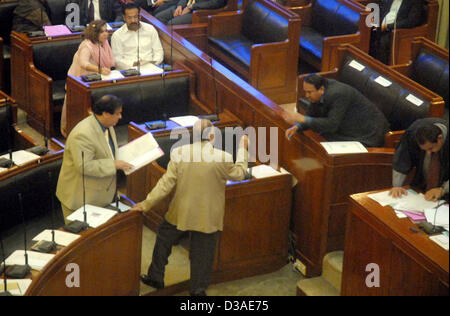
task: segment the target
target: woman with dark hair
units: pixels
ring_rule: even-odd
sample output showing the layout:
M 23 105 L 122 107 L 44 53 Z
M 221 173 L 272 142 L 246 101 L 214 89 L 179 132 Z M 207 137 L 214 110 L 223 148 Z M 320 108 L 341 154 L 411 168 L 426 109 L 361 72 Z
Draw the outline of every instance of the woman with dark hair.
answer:
M 89 74 L 99 72 L 104 75 L 109 75 L 113 66 L 115 65 L 115 59 L 110 45 L 108 41 L 109 34 L 106 26 L 106 22 L 101 20 L 95 20 L 88 25 L 84 33 L 84 40 L 80 45 L 77 52 L 75 53 L 72 64 L 68 72 L 68 75 L 78 77 Z M 61 134 L 65 137 L 67 137 L 66 126 L 66 102 L 64 102 L 61 118 Z

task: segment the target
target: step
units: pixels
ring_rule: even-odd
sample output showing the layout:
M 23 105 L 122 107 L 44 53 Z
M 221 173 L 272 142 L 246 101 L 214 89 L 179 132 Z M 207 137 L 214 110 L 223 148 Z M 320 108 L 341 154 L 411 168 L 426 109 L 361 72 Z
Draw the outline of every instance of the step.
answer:
M 340 296 L 339 291 L 331 284 L 321 276 L 319 277 L 301 280 L 297 283 L 297 294 L 305 296 Z
M 322 269 L 322 277 L 333 286 L 340 292 L 342 280 L 343 263 L 344 251 L 337 251 L 329 253 L 324 257 Z

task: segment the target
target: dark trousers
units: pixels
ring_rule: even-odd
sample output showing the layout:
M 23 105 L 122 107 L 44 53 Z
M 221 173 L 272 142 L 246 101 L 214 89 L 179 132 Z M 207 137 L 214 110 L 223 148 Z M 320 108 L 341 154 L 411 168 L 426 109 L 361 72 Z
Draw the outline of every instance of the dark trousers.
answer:
M 166 25 L 178 25 L 191 24 L 192 22 L 192 13 L 189 13 L 181 16 L 175 17 L 174 18 L 174 13 L 177 7 L 178 6 L 174 5 L 156 14 L 155 15 L 156 18 Z
M 218 232 L 209 234 L 194 231 L 190 231 L 190 266 L 191 270 L 190 285 L 190 294 L 198 294 L 206 291 L 210 283 L 212 268 L 214 261 L 215 250 L 217 241 Z M 148 274 L 153 281 L 164 282 L 165 267 L 168 262 L 168 258 L 171 253 L 173 245 L 177 243 L 185 232 L 179 230 L 164 219 L 158 229 L 158 233 L 151 264 L 148 271 Z
M 382 31 L 379 29 L 375 30 L 372 30 L 370 48 L 370 55 L 385 64 L 389 64 L 390 60 L 391 49 L 390 44 L 391 46 L 391 31 Z

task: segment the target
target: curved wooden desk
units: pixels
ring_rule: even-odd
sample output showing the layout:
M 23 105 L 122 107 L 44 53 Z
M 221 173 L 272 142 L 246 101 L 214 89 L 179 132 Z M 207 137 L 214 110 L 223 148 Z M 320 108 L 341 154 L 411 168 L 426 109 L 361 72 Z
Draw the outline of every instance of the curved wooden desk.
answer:
M 134 211 L 119 215 L 97 229 L 90 229 L 81 235 L 82 237 L 58 253 L 40 273 L 33 277 L 33 281 L 25 295 L 30 296 L 122 296 L 139 295 L 139 277 L 141 269 L 142 225 L 142 214 Z M 73 262 L 79 266 L 80 278 L 80 287 L 74 287 L 70 288 L 66 286 L 66 279 L 74 270 L 66 271 L 66 267 Z

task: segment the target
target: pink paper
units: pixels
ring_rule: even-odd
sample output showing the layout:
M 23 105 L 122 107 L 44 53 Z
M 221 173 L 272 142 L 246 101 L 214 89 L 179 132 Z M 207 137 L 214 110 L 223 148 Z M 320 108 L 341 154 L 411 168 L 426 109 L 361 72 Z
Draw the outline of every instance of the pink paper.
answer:
M 67 35 L 71 35 L 72 33 L 67 26 L 63 25 L 54 25 L 50 26 L 44 26 L 44 29 L 46 36 L 50 37 Z
M 420 213 L 411 212 L 403 211 L 402 212 L 409 217 L 412 221 L 416 223 L 421 222 L 427 221 L 427 220 L 424 214 Z

